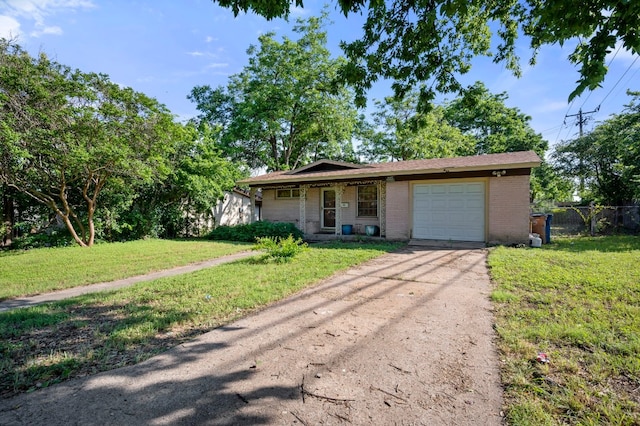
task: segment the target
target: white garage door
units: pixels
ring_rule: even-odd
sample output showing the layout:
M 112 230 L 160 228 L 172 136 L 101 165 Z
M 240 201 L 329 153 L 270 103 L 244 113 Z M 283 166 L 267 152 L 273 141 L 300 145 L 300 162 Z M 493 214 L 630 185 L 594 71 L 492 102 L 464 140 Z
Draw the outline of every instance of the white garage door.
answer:
M 483 182 L 469 182 L 467 183 L 428 184 L 416 184 L 413 188 L 413 237 L 420 239 L 451 240 L 460 241 L 485 241 L 485 188 Z

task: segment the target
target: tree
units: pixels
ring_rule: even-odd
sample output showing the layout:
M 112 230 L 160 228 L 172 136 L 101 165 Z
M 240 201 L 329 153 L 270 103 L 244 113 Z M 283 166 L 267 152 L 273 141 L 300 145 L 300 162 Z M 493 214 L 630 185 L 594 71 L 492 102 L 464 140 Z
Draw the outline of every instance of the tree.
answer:
M 369 126 L 360 137 L 363 141 L 362 146 L 362 154 L 370 161 L 386 161 L 449 157 L 467 155 L 473 152 L 475 140 L 450 125 L 444 116 L 444 109 L 439 106 L 426 113 L 417 111 L 418 97 L 418 92 L 412 92 L 402 100 L 391 97 L 385 98 L 383 102 L 376 101 L 377 110 L 373 114 L 373 126 Z
M 270 170 L 284 170 L 294 168 L 320 158 L 341 159 L 353 152 L 350 142 L 357 116 L 351 93 L 342 86 L 335 84 L 338 70 L 343 61 L 339 59 L 332 59 L 326 47 L 326 32 L 321 30 L 326 18 L 325 13 L 322 17 L 299 20 L 293 31 L 301 35 L 297 42 L 284 37 L 282 42 L 275 41 L 273 32 L 259 37 L 260 47 L 252 46 L 246 51 L 250 55 L 249 64 L 241 73 L 231 76 L 227 86 L 214 89 L 208 86 L 198 86 L 193 89 L 189 98 L 195 102 L 200 113 L 196 121 L 220 129 L 220 143 L 224 153 L 233 159 L 243 161 L 253 167 L 266 167 Z
M 192 124 L 181 127 L 183 134 L 179 139 L 175 150 L 170 157 L 171 172 L 166 179 L 145 184 L 140 187 L 130 209 L 124 213 L 121 223 L 126 225 L 126 229 L 113 229 L 122 234 L 130 233 L 134 238 L 150 235 L 167 237 L 186 236 L 192 235 L 192 230 L 200 218 L 207 218 L 213 214 L 211 210 L 224 196 L 225 192 L 233 189 L 237 181 L 247 175 L 241 165 L 225 160 L 218 147 L 218 133 L 204 126 L 199 132 Z
M 540 166 L 532 170 L 530 185 L 530 194 L 531 202 L 535 203 L 540 209 L 544 209 L 558 202 L 569 202 L 573 201 L 573 186 L 572 179 L 562 173 L 550 163 L 543 158 L 543 160 Z
M 508 98 L 507 93 L 493 94 L 480 82 L 476 83 L 466 89 L 462 95 L 445 105 L 445 116 L 451 125 L 459 129 L 465 134 L 471 136 L 475 139 L 475 147 L 472 154 L 485 154 L 533 150 L 542 158 L 541 166 L 533 169 L 531 177 L 531 201 L 537 203 L 571 199 L 570 186 L 566 179 L 559 175 L 553 167 L 546 163 L 545 156 L 549 143 L 529 125 L 531 118 L 516 108 L 506 107 L 505 102 Z
M 507 93 L 495 94 L 490 93 L 483 83 L 477 82 L 469 88 L 462 95 L 446 105 L 445 110 L 445 116 L 451 125 L 459 129 L 464 133 L 473 137 L 476 141 L 474 154 L 485 154 L 532 150 L 542 157 L 549 146 L 540 134 L 536 134 L 529 124 L 530 117 L 520 112 L 518 108 L 509 108 L 504 103 L 508 97 Z
M 632 97 L 632 101 L 627 105 L 622 113 L 613 116 L 599 125 L 590 133 L 576 139 L 564 142 L 555 147 L 552 157 L 555 164 L 565 175 L 574 177 L 584 184 L 584 188 L 578 188 L 582 199 L 610 205 L 623 205 L 640 199 L 640 92 L 628 92 Z
M 172 116 L 164 106 L 144 95 L 110 82 L 107 76 L 74 70 L 50 60 L 43 54 L 34 59 L 16 44 L 3 40 L 0 43 L 0 162 L 0 183 L 28 195 L 33 199 L 49 207 L 65 224 L 76 242 L 83 246 L 91 246 L 95 239 L 94 219 L 100 196 L 105 187 L 111 184 L 127 185 L 139 181 L 149 181 L 162 178 L 168 174 L 167 155 L 173 148 L 177 128 Z
M 349 60 L 342 72 L 342 76 L 355 86 L 359 105 L 365 103 L 365 93 L 378 78 L 392 79 L 397 97 L 402 97 L 412 87 L 421 82 L 431 82 L 429 86 L 422 86 L 420 99 L 421 107 L 428 107 L 436 92 L 455 92 L 461 89 L 458 77 L 470 71 L 472 58 L 476 56 L 493 56 L 494 62 L 503 64 L 516 75 L 520 76 L 520 60 L 516 53 L 516 42 L 520 34 L 529 39 L 532 53 L 529 62 L 534 65 L 537 53 L 542 46 L 576 42 L 576 46 L 567 59 L 581 68 L 576 88 L 569 94 L 569 101 L 587 89 L 595 89 L 603 81 L 607 71 L 605 63 L 606 56 L 618 43 L 635 54 L 640 54 L 640 38 L 636 35 L 640 24 L 640 2 L 612 0 L 556 1 L 532 0 L 498 0 L 490 2 L 476 0 L 392 1 L 337 0 L 337 5 L 344 14 L 368 12 L 362 36 L 354 42 L 341 44 Z M 213 0 L 224 7 L 231 8 L 236 15 L 241 11 L 252 11 L 267 18 L 287 17 L 294 2 L 286 0 Z M 499 41 L 496 47 L 492 48 L 492 39 L 496 34 Z M 303 6 L 303 0 L 295 0 L 295 6 Z

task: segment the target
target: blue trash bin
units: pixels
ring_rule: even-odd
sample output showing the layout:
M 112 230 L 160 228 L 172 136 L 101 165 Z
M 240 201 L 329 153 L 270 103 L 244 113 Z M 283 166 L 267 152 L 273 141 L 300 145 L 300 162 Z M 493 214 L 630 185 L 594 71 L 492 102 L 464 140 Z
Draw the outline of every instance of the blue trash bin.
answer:
M 545 237 L 546 243 L 550 243 L 551 241 L 551 226 L 553 215 L 554 214 L 547 214 L 546 218 L 545 231 Z

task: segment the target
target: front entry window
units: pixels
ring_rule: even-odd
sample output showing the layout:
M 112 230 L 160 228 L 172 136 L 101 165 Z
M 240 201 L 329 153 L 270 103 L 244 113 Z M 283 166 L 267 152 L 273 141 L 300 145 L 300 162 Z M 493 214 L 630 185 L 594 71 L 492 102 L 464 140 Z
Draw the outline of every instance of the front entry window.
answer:
M 335 228 L 336 224 L 336 195 L 335 190 L 329 189 L 323 189 L 322 194 L 322 228 Z
M 378 191 L 377 186 L 373 185 L 366 186 L 358 186 L 358 217 L 378 217 Z

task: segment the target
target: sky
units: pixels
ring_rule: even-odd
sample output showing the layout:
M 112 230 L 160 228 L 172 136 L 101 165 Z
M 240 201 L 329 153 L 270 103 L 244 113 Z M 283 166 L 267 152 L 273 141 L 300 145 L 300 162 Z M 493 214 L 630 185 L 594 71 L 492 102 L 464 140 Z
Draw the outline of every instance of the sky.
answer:
M 155 98 L 165 105 L 182 121 L 197 115 L 194 104 L 186 98 L 193 87 L 201 85 L 225 86 L 229 76 L 240 72 L 248 62 L 246 51 L 250 45 L 257 45 L 259 35 L 274 31 L 278 40 L 283 36 L 296 37 L 291 31 L 296 19 L 319 15 L 325 0 L 306 0 L 304 8 L 293 8 L 289 22 L 279 19 L 268 21 L 252 13 L 234 16 L 231 10 L 219 7 L 209 0 L 0 0 L 0 37 L 12 38 L 33 55 L 43 52 L 60 63 L 87 72 L 107 73 L 113 81 Z M 583 130 L 588 131 L 612 114 L 621 112 L 630 99 L 626 94 L 627 89 L 640 91 L 640 60 L 624 49 L 616 49 L 608 56 L 609 72 L 601 88 L 584 94 L 571 103 L 566 102 L 579 76 L 576 68 L 567 61 L 572 45 L 544 47 L 540 52 L 535 66 L 527 65 L 530 54 L 527 40 L 523 39 L 518 46 L 524 74 L 518 79 L 502 66 L 483 58 L 475 60 L 471 71 L 460 80 L 467 86 L 481 80 L 492 93 L 506 93 L 508 98 L 504 103 L 531 117 L 530 126 L 552 144 L 577 137 L 578 129 L 576 115 L 581 109 L 589 119 Z M 329 7 L 332 24 L 327 27 L 328 47 L 335 57 L 341 55 L 340 40 L 353 41 L 361 35 L 364 17 L 351 14 L 347 19 L 335 9 L 335 1 Z M 381 99 L 391 94 L 388 82 L 382 82 L 371 89 L 369 99 Z M 371 101 L 365 113 L 373 111 Z

